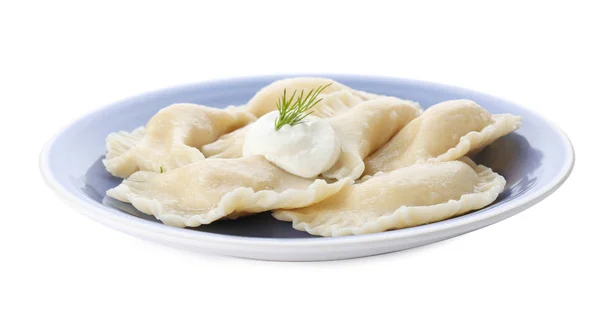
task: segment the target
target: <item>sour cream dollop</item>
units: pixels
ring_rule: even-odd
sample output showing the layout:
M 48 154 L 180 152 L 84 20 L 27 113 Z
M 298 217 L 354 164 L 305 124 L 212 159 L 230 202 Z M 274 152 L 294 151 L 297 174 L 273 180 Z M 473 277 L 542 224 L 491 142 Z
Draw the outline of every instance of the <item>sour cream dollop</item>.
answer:
M 305 178 L 313 178 L 332 167 L 338 159 L 341 149 L 340 142 L 333 129 L 326 121 L 314 116 L 309 115 L 300 123 L 293 126 L 287 125 L 282 126 L 279 130 L 275 130 L 275 121 L 279 115 L 279 111 L 273 111 L 262 116 L 250 126 L 243 148 L 243 156 L 260 155 L 287 172 Z

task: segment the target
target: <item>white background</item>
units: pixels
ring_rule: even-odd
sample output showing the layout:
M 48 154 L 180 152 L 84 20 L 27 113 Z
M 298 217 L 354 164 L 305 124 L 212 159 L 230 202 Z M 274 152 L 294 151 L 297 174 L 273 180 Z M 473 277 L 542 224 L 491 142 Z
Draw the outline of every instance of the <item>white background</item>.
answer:
M 599 252 L 598 117 L 600 79 L 599 12 L 589 3 L 570 1 L 560 4 L 502 1 L 493 5 L 481 2 L 363 1 L 353 6 L 350 1 L 238 2 L 212 0 L 182 4 L 172 0 L 158 5 L 150 2 L 100 1 L 93 5 L 79 1 L 1 2 L 0 7 L 0 123 L 2 180 L 0 284 L 0 314 L 122 314 L 233 313 L 259 310 L 266 314 L 422 313 L 501 314 L 537 313 L 598 314 Z M 70 209 L 43 184 L 38 169 L 38 155 L 44 142 L 59 128 L 91 110 L 124 97 L 167 86 L 228 77 L 293 72 L 346 73 L 397 76 L 458 85 L 507 98 L 537 111 L 559 124 L 574 143 L 577 159 L 571 178 L 557 192 L 529 210 L 497 224 L 457 238 L 413 250 L 369 258 L 325 263 L 274 263 L 188 253 L 148 243 L 104 227 Z

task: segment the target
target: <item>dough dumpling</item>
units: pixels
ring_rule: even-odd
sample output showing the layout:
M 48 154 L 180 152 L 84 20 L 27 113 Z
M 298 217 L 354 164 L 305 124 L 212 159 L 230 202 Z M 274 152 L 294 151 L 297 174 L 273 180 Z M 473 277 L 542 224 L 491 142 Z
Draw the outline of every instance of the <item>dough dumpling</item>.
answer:
M 372 177 L 361 183 L 345 187 L 338 193 L 320 203 L 299 209 L 274 211 L 273 216 L 279 220 L 292 221 L 295 229 L 305 231 L 313 235 L 332 236 L 354 235 L 372 233 L 420 225 L 442 220 L 484 207 L 492 203 L 503 190 L 506 182 L 504 178 L 485 166 L 477 165 L 466 157 L 459 161 L 441 162 L 426 164 L 416 164 Z
M 381 96 L 375 94 L 354 90 L 331 79 L 314 77 L 300 77 L 278 80 L 261 89 L 247 104 L 247 110 L 258 117 L 275 110 L 277 101 L 283 94 L 285 88 L 290 96 L 297 89 L 297 94 L 303 91 L 306 93 L 313 89 L 330 84 L 318 97 L 323 99 L 312 109 L 314 115 L 320 117 L 331 117 L 363 102 L 364 101 L 374 99 Z M 411 102 L 415 107 L 420 108 L 417 103 Z
M 201 148 L 201 152 L 208 158 L 241 158 L 242 156 L 243 147 L 246 137 L 246 135 L 252 123 L 242 128 L 236 130 L 230 133 L 224 135 L 214 142 L 205 145 Z
M 115 176 L 125 178 L 139 170 L 159 172 L 161 168 L 165 171 L 179 167 L 203 159 L 203 155 L 198 148 L 208 143 L 214 142 L 218 137 L 244 126 L 256 119 L 253 115 L 234 107 L 219 109 L 193 104 L 174 104 L 161 110 L 149 120 L 145 128 L 141 127 L 135 130 L 131 134 L 124 132 L 110 134 L 106 139 L 107 151 L 106 157 L 103 161 L 108 172 Z
M 391 97 L 382 97 L 364 102 L 341 114 L 327 119 L 327 121 L 334 130 L 341 144 L 341 153 L 335 165 L 327 171 L 323 173 L 323 177 L 339 179 L 346 177 L 356 179 L 361 176 L 365 168 L 363 159 L 380 147 L 408 123 L 420 114 L 419 110 L 410 102 Z
M 144 171 L 136 172 L 114 189 L 107 191 L 108 196 L 124 202 L 130 203 L 141 212 L 152 215 L 166 224 L 181 227 L 188 226 L 193 227 L 209 223 L 225 217 L 234 218 L 241 214 L 256 213 L 281 208 L 288 209 L 308 206 L 321 201 L 337 192 L 350 183 L 349 179 L 329 184 L 322 179 L 312 180 L 299 177 L 288 173 L 271 164 L 261 156 L 253 156 L 237 159 L 206 159 L 163 173 L 159 173 Z
M 412 121 L 402 129 L 387 143 L 365 160 L 365 175 L 372 175 L 378 172 L 386 172 L 417 163 L 451 161 L 479 150 L 501 137 L 517 129 L 521 123 L 521 117 L 508 114 L 492 115 L 474 102 L 469 100 L 453 100 L 437 104 L 428 109 L 419 117 Z

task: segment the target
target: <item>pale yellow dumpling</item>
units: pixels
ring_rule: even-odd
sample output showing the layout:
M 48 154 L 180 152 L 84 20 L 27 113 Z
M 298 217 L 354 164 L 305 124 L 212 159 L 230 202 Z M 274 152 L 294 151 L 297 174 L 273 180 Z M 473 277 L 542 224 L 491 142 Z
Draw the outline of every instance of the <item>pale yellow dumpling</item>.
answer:
M 174 104 L 161 110 L 149 120 L 145 128 L 141 127 L 130 133 L 124 132 L 112 133 L 106 138 L 107 152 L 106 157 L 103 161 L 108 172 L 115 176 L 125 178 L 137 171 L 144 170 L 158 172 L 173 169 L 203 159 L 204 155 L 200 152 L 199 148 L 206 144 L 213 142 L 222 135 L 242 127 L 256 119 L 253 115 L 234 107 L 219 109 L 193 104 Z
M 489 168 L 475 164 L 466 157 L 460 161 L 440 162 L 413 165 L 375 176 L 357 184 L 345 187 L 338 193 L 320 203 L 299 209 L 274 211 L 273 216 L 280 220 L 293 222 L 293 228 L 315 235 L 328 236 L 358 235 L 408 227 L 439 221 L 477 209 L 483 208 L 493 202 L 502 191 L 506 183 L 503 177 L 495 173 Z
M 305 179 L 288 173 L 271 164 L 261 156 L 253 156 L 237 159 L 206 159 L 163 173 L 141 171 L 135 173 L 114 189 L 107 191 L 107 195 L 121 201 L 130 203 L 141 212 L 152 215 L 169 225 L 184 227 L 188 226 L 192 227 L 210 223 L 225 217 L 235 217 L 241 214 L 257 213 L 280 208 L 284 209 L 303 207 L 319 202 L 336 193 L 343 187 L 349 184 L 350 180 L 344 180 L 329 184 L 322 180 Z
M 422 115 L 412 121 L 401 130 L 387 143 L 365 160 L 366 167 L 364 175 L 372 175 L 378 172 L 386 172 L 417 163 L 444 161 L 451 161 L 481 149 L 501 137 L 517 129 L 521 123 L 521 117 L 507 114 L 492 115 L 474 102 L 469 100 L 453 100 L 440 103 L 424 111 Z

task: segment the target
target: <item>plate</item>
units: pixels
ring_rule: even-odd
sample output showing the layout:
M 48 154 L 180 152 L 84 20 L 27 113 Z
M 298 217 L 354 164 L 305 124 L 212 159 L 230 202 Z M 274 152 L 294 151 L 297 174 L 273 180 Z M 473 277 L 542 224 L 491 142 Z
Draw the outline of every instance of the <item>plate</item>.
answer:
M 101 161 L 105 152 L 104 140 L 110 132 L 133 129 L 146 123 L 159 109 L 176 102 L 190 102 L 222 108 L 228 105 L 246 103 L 259 89 L 275 80 L 291 76 L 268 76 L 232 79 L 174 87 L 133 97 L 107 106 L 85 116 L 58 132 L 43 149 L 40 162 L 43 176 L 50 187 L 71 206 L 95 220 L 118 230 L 152 241 L 189 250 L 214 253 L 248 258 L 285 261 L 306 261 L 344 259 L 387 253 L 432 243 L 472 231 L 505 219 L 537 203 L 552 193 L 566 180 L 573 166 L 574 154 L 570 141 L 558 127 L 534 112 L 505 100 L 470 90 L 423 81 L 354 75 L 318 75 L 332 78 L 355 89 L 418 101 L 424 109 L 441 101 L 463 98 L 472 99 L 492 113 L 509 113 L 523 116 L 523 125 L 519 130 L 498 140 L 479 153 L 474 159 L 504 176 L 507 181 L 506 188 L 494 203 L 483 209 L 450 219 L 421 226 L 366 235 L 329 238 L 316 237 L 292 228 L 291 223 L 278 221 L 266 213 L 235 220 L 222 221 L 196 228 L 177 228 L 164 225 L 152 217 L 139 212 L 130 205 L 106 197 L 105 191 L 119 184 L 121 180 L 112 176 L 105 171 Z

